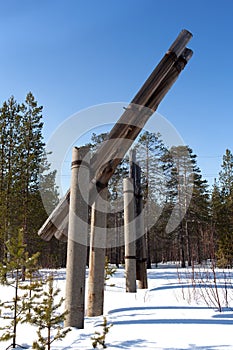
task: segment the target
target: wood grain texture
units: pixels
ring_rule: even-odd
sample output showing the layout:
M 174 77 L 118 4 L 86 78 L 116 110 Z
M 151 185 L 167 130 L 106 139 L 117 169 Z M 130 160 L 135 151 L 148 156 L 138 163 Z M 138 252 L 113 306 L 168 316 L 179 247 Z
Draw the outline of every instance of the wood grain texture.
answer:
M 148 120 L 157 109 L 159 104 L 177 79 L 180 73 L 184 68 L 192 55 L 192 51 L 186 48 L 186 45 L 193 35 L 184 29 L 178 36 L 167 52 L 138 92 L 110 132 L 107 141 L 103 143 L 91 160 L 89 192 L 89 205 L 93 204 L 97 196 L 108 183 L 116 168 L 143 128 Z M 68 222 L 67 218 L 69 210 L 69 201 L 70 193 L 69 190 L 37 233 L 45 240 L 50 240 L 54 234 L 58 239 L 65 240 L 65 236 L 67 236 Z

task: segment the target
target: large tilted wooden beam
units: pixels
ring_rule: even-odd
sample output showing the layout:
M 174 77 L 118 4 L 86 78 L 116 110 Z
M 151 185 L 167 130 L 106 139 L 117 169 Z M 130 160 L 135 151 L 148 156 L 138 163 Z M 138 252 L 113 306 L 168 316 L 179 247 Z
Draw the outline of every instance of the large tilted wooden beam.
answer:
M 108 140 L 103 143 L 92 158 L 90 164 L 91 170 L 89 192 L 89 205 L 93 204 L 98 194 L 107 184 L 114 172 L 116 168 L 153 113 L 157 110 L 159 104 L 178 77 L 180 73 L 184 68 L 192 55 L 192 50 L 185 47 L 192 37 L 192 33 L 183 29 L 160 62 L 143 85 L 112 129 L 109 134 Z M 50 240 L 54 234 L 57 239 L 65 240 L 68 231 L 69 191 L 62 199 L 41 228 L 38 233 L 44 240 Z

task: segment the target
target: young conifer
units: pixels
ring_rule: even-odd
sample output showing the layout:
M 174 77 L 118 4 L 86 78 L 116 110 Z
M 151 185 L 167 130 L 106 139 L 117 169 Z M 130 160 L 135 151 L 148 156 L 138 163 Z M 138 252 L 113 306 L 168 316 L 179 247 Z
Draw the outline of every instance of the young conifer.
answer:
M 98 348 L 99 344 L 102 348 L 107 348 L 106 341 L 106 336 L 109 332 L 109 330 L 112 326 L 112 324 L 108 324 L 107 321 L 107 319 L 104 315 L 103 322 L 101 325 L 103 328 L 102 333 L 97 331 L 95 332 L 95 336 L 91 337 L 91 340 L 93 340 L 92 344 L 93 348 Z
M 39 254 L 35 254 L 30 258 L 27 252 L 25 244 L 23 244 L 23 234 L 21 230 L 17 235 L 11 237 L 6 243 L 6 256 L 2 263 L 0 263 L 0 280 L 1 284 L 12 287 L 14 290 L 12 298 L 9 300 L 1 302 L 0 306 L 1 310 L 1 318 L 5 320 L 4 325 L 0 329 L 3 332 L 0 336 L 0 341 L 7 341 L 12 339 L 12 344 L 8 347 L 16 348 L 16 344 L 17 328 L 18 324 L 26 321 L 25 314 L 27 311 L 27 304 L 25 301 L 28 297 L 28 291 L 22 291 L 22 265 L 25 269 L 25 276 L 28 277 L 36 266 L 37 260 Z M 8 325 L 7 321 L 10 321 Z
M 60 298 L 57 302 L 55 301 L 60 293 L 60 289 L 54 286 L 54 278 L 51 274 L 47 279 L 47 288 L 44 289 L 40 296 L 41 301 L 36 306 L 35 304 L 32 306 L 33 310 L 30 319 L 31 323 L 38 326 L 38 338 L 33 344 L 33 349 L 42 350 L 50 350 L 52 343 L 57 340 L 62 340 L 71 329 L 62 329 L 61 323 L 64 322 L 67 312 L 59 313 L 59 309 L 62 305 L 64 301 L 64 298 Z
M 107 255 L 105 258 L 105 275 L 104 277 L 105 281 L 105 285 L 107 281 L 114 275 L 117 270 L 115 267 L 111 266 L 111 263 L 110 265 Z

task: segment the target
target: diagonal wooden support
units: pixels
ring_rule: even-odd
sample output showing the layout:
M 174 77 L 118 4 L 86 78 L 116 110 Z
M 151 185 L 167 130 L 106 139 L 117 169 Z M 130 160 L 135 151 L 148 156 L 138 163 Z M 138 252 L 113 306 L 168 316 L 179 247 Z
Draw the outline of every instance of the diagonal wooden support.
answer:
M 192 55 L 192 51 L 185 47 L 193 35 L 187 30 L 183 30 L 178 36 L 158 65 L 144 84 L 110 132 L 109 137 L 107 142 L 103 143 L 91 160 L 91 181 L 89 187 L 89 205 L 93 204 L 100 191 L 105 188 L 116 168 L 144 126 L 175 81 L 188 62 Z M 65 240 L 67 235 L 70 192 L 68 192 L 62 199 L 41 228 L 38 233 L 44 240 L 50 240 L 54 234 L 59 239 Z

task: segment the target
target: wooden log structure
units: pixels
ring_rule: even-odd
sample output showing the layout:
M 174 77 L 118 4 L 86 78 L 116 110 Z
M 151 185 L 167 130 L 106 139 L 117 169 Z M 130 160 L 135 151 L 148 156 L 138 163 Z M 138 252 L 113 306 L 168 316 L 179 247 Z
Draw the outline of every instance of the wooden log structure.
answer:
M 81 195 L 79 183 L 78 181 L 80 172 L 83 171 L 81 176 L 83 186 L 88 186 L 89 180 L 89 172 L 88 161 L 84 164 L 82 160 L 89 150 L 87 147 L 78 148 L 74 147 L 72 154 L 71 194 L 70 199 L 69 222 L 67 253 L 66 280 L 66 296 L 65 300 L 68 313 L 65 322 L 65 327 L 76 327 L 81 329 L 84 328 L 85 302 L 86 259 L 87 253 L 88 229 L 88 192 L 85 193 L 85 198 Z
M 90 244 L 89 274 L 88 281 L 88 293 L 87 316 L 91 317 L 103 315 L 104 299 L 105 268 L 105 252 L 107 233 L 107 227 L 108 191 L 107 186 L 102 192 L 98 199 L 94 203 L 92 207 L 91 223 Z
M 135 214 L 135 205 L 134 186 L 133 179 L 129 177 L 123 179 L 124 204 L 124 224 L 125 246 L 125 266 L 126 288 L 126 292 L 136 293 L 136 247 L 135 243 L 136 239 Z
M 136 247 L 136 278 L 138 282 L 138 289 L 148 289 L 147 274 L 146 263 L 147 259 L 146 252 L 146 243 L 145 230 L 143 210 L 143 199 L 141 185 L 141 169 L 139 165 L 136 161 L 136 150 L 132 149 L 130 153 L 130 176 L 133 180 L 134 191 L 135 211 L 135 217 Z
M 118 121 L 111 130 L 107 142 L 103 143 L 91 159 L 90 164 L 89 203 L 89 205 L 92 205 L 100 192 L 105 188 L 116 168 L 150 117 L 157 109 L 159 104 L 178 77 L 192 56 L 192 50 L 185 47 L 192 37 L 192 35 L 188 30 L 182 30 L 167 52 L 128 106 Z M 54 234 L 57 239 L 66 240 L 68 229 L 68 218 L 70 195 L 70 191 L 68 191 L 37 233 L 45 240 L 50 240 Z

